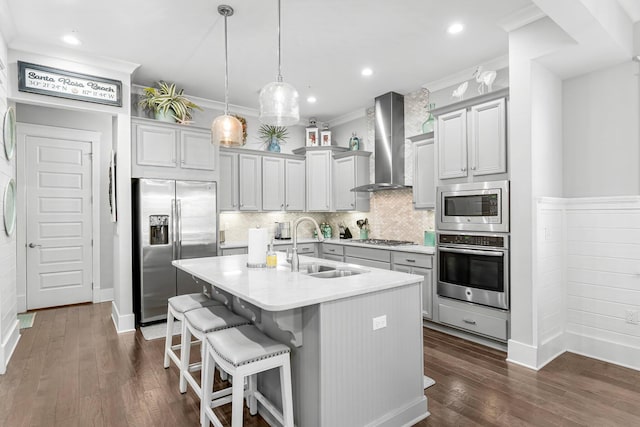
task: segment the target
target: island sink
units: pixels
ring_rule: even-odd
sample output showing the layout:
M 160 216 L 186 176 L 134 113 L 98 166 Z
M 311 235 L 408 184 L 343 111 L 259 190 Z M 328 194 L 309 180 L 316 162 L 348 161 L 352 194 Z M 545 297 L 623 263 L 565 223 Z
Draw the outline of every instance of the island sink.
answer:
M 369 272 L 366 270 L 349 267 L 344 267 L 340 266 L 336 267 L 317 263 L 312 263 L 308 264 L 300 264 L 300 272 L 307 275 L 318 278 L 338 278 L 356 275 Z

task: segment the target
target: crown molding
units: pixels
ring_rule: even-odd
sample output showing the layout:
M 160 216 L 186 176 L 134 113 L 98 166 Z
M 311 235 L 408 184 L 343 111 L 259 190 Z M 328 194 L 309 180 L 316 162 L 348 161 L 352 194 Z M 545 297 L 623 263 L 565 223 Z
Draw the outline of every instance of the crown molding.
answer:
M 547 16 L 542 10 L 533 3 L 509 15 L 502 20 L 497 24 L 507 32 L 511 32 Z
M 428 90 L 429 92 L 433 92 L 453 86 L 468 80 L 472 79 L 477 66 L 475 66 L 460 71 L 440 79 L 423 84 L 422 87 Z M 509 59 L 508 54 L 492 59 L 482 64 L 477 64 L 483 66 L 484 69 L 491 70 L 499 70 L 508 67 L 509 63 Z
M 141 64 L 105 57 L 93 56 L 77 50 L 73 49 L 50 45 L 37 44 L 18 40 L 9 44 L 8 48 L 16 54 L 26 54 L 37 55 L 78 63 L 87 66 L 105 69 L 129 75 L 131 75 Z
M 364 117 L 366 117 L 366 108 L 361 108 L 333 119 L 328 121 L 329 126 L 332 127 L 338 126 Z

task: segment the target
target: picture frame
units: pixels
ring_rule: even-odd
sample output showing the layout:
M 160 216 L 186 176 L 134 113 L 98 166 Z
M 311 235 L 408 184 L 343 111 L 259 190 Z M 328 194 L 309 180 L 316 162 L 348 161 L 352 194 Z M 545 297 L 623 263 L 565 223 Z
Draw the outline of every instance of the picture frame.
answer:
M 317 127 L 307 127 L 306 130 L 305 134 L 306 142 L 306 146 L 311 147 L 319 146 L 319 131 Z
M 113 223 L 117 222 L 117 218 L 116 179 L 116 161 L 117 163 L 116 153 L 111 149 L 109 168 L 108 173 L 108 179 L 109 185 L 108 192 L 111 220 Z
M 320 145 L 323 146 L 331 146 L 332 144 L 331 135 L 331 131 L 327 130 L 323 130 L 322 132 L 321 130 Z
M 18 91 L 57 97 L 118 107 L 122 107 L 122 81 L 68 71 L 46 66 L 18 61 Z

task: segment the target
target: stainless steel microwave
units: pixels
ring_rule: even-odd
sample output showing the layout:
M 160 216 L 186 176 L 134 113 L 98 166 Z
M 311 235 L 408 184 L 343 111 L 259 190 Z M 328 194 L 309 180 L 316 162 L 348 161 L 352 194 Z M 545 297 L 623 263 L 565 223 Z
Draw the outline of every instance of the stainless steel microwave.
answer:
M 474 183 L 465 183 L 439 186 L 437 191 L 436 226 L 438 230 L 494 232 L 509 232 L 509 180 Z

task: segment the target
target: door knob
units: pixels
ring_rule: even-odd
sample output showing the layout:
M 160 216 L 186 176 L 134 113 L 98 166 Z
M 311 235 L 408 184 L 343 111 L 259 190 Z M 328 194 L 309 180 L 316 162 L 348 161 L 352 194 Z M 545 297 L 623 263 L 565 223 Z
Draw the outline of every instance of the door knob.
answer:
M 41 247 L 41 245 L 39 244 L 29 243 L 28 246 L 30 248 Z

